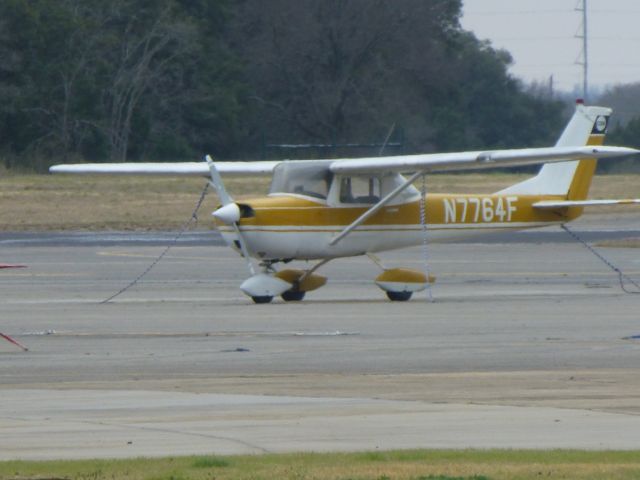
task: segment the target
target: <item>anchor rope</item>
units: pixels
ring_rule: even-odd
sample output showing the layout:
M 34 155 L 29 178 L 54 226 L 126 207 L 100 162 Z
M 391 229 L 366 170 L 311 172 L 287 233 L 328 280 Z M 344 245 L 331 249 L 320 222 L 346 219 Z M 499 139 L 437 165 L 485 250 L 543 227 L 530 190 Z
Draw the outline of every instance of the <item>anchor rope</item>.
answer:
M 564 223 L 560 227 L 574 239 L 581 244 L 597 258 L 609 268 L 617 274 L 620 286 L 623 292 L 630 294 L 640 294 L 640 284 L 639 284 L 627 275 L 619 268 L 590 245 L 574 231 L 570 229 Z M 637 291 L 630 290 L 625 286 L 625 281 L 635 287 Z
M 186 221 L 169 244 L 165 248 L 158 257 L 154 259 L 148 267 L 137 277 L 127 285 L 117 292 L 108 298 L 99 303 L 104 305 L 127 291 L 143 279 L 165 256 L 177 243 L 180 238 L 190 227 L 192 223 L 196 226 L 198 221 L 197 213 L 202 205 L 208 192 L 209 184 L 207 181 L 190 218 Z
M 427 294 L 426 300 L 431 303 L 434 301 L 432 291 L 430 280 L 429 258 L 428 241 L 428 232 L 426 208 L 426 197 L 427 193 L 426 176 L 424 173 L 422 177 L 420 202 L 419 206 L 420 210 L 420 218 L 422 233 L 422 249 L 424 266 L 427 282 L 426 290 Z

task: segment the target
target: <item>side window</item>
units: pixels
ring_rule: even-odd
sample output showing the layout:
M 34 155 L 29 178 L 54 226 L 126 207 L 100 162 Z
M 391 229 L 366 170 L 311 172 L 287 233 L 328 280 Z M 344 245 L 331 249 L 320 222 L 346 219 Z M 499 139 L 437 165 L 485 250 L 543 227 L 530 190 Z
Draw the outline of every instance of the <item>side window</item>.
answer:
M 345 177 L 341 178 L 339 198 L 341 203 L 377 203 L 380 199 L 380 178 L 372 176 L 353 176 L 351 177 Z

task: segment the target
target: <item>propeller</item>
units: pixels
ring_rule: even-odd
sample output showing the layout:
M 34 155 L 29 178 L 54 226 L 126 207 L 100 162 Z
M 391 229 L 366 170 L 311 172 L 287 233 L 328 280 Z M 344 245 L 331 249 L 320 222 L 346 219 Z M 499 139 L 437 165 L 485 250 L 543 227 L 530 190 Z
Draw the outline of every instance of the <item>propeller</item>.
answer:
M 256 275 L 256 271 L 250 256 L 246 240 L 240 230 L 238 224 L 241 216 L 241 212 L 239 207 L 225 189 L 222 179 L 214 163 L 208 154 L 205 158 L 209 168 L 211 179 L 209 183 L 213 187 L 222 203 L 222 207 L 213 212 L 213 216 L 228 225 L 232 226 L 236 234 L 237 238 L 242 254 L 246 260 L 251 275 Z

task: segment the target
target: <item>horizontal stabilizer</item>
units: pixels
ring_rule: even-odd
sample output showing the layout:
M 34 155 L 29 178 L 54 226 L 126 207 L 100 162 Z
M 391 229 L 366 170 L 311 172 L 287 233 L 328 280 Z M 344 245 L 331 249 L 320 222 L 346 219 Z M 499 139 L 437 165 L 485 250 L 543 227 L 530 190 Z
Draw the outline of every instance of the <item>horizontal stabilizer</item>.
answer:
M 640 204 L 640 199 L 621 199 L 617 200 L 611 199 L 605 199 L 601 200 L 587 200 L 565 201 L 541 201 L 533 204 L 532 207 L 539 209 L 553 209 L 575 207 L 602 206 Z

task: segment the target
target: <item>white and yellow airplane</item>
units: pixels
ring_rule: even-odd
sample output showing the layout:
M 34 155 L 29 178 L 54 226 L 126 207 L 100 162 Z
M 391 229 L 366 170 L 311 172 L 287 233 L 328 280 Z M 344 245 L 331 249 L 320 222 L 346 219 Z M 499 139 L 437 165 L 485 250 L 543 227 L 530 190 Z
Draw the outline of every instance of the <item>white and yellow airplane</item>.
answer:
M 374 253 L 422 244 L 426 220 L 430 242 L 448 241 L 488 232 L 515 230 L 563 224 L 579 217 L 586 206 L 636 203 L 640 200 L 586 200 L 598 159 L 639 153 L 631 148 L 602 146 L 612 110 L 578 103 L 575 112 L 555 146 L 544 148 L 513 149 L 332 160 L 243 162 L 213 162 L 207 155 L 206 162 L 55 165 L 50 170 L 55 173 L 193 175 L 208 177 L 223 204 L 212 214 L 224 240 L 246 259 L 251 275 L 239 288 L 257 303 L 267 303 L 280 294 L 285 301 L 303 300 L 305 293 L 324 286 L 326 279 L 314 272 L 332 259 L 368 254 L 384 270 L 374 281 L 393 301 L 409 300 L 413 292 L 422 291 L 432 279 L 420 271 L 404 268 L 385 268 L 376 259 Z M 432 172 L 482 169 L 544 164 L 536 176 L 493 194 L 423 194 L 412 185 L 420 176 Z M 225 189 L 220 175 L 273 175 L 269 196 L 235 202 Z M 317 261 L 312 268 L 275 270 L 275 266 L 293 260 Z M 259 269 L 254 266 L 252 258 L 259 262 Z

